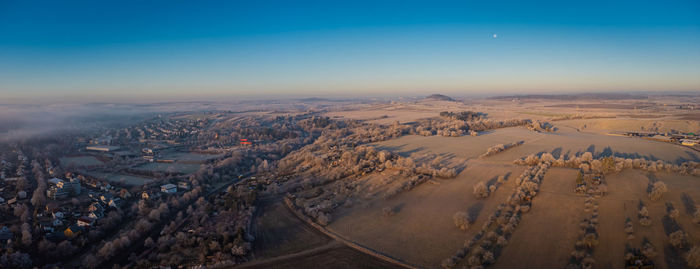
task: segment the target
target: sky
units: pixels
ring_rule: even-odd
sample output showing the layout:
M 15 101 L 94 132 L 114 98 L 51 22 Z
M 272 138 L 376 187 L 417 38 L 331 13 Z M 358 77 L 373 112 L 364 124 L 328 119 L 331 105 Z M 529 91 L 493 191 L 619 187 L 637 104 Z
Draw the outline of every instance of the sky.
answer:
M 22 1 L 0 0 L 0 103 L 34 100 L 84 99 L 89 100 L 130 99 L 141 100 L 266 96 L 360 96 L 444 93 L 459 95 L 483 94 L 598 92 L 617 91 L 700 91 L 700 1 L 344 1 Z

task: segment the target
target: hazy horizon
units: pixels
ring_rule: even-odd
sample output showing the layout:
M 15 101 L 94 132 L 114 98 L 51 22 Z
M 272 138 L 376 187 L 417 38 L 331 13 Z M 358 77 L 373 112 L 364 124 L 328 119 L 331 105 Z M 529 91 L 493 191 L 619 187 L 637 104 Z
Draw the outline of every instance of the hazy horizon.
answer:
M 685 1 L 664 5 L 650 1 L 565 3 L 554 2 L 524 3 L 478 3 L 446 2 L 431 6 L 414 2 L 292 3 L 263 3 L 223 2 L 195 5 L 166 2 L 122 2 L 115 4 L 88 2 L 59 3 L 47 1 L 42 3 L 4 2 L 0 4 L 0 87 L 4 103 L 39 102 L 43 99 L 76 101 L 141 100 L 172 100 L 293 96 L 367 96 L 447 94 L 458 95 L 600 92 L 694 92 L 700 89 L 700 6 L 697 2 Z

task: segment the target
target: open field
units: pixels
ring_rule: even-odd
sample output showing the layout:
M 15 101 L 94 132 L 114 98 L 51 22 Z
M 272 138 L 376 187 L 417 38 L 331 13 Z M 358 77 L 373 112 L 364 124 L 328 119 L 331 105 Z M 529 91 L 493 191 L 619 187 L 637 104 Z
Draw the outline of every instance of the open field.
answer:
M 61 165 L 68 166 L 92 166 L 101 165 L 105 164 L 101 161 L 92 156 L 78 156 L 74 157 L 66 157 L 60 158 Z
M 387 200 L 380 195 L 365 195 L 365 199 L 334 213 L 329 229 L 351 240 L 419 267 L 437 268 L 443 259 L 451 256 L 468 239 L 474 236 L 485 219 L 508 197 L 516 186 L 512 179 L 523 171 L 523 167 L 511 165 L 514 160 L 533 154 L 550 153 L 556 158 L 563 155 L 566 160 L 580 156 L 585 152 L 591 152 L 594 158 L 608 157 L 637 158 L 655 161 L 659 160 L 675 164 L 691 161 L 700 161 L 699 154 L 689 148 L 662 142 L 630 137 L 610 136 L 610 132 L 618 131 L 671 130 L 694 131 L 700 127 L 696 121 L 667 119 L 640 113 L 624 115 L 625 119 L 619 118 L 578 119 L 552 122 L 558 131 L 551 133 L 532 132 L 520 126 L 481 132 L 477 137 L 467 136 L 453 137 L 406 135 L 399 138 L 370 144 L 380 150 L 386 150 L 406 157 L 423 154 L 436 154 L 452 165 L 462 164 L 467 167 L 455 179 L 437 180 L 437 184 L 426 183 Z M 658 268 L 674 268 L 682 263 L 679 252 L 672 249 L 662 220 L 666 214 L 665 202 L 671 202 L 679 209 L 683 204 L 682 197 L 700 197 L 700 182 L 694 177 L 627 169 L 621 173 L 611 175 L 606 179 L 610 193 L 599 200 L 599 243 L 593 257 L 600 268 L 619 268 L 623 266 L 626 247 L 640 247 L 644 240 L 649 240 L 657 249 L 658 255 L 653 259 Z M 501 251 L 493 268 L 561 268 L 566 266 L 579 236 L 579 224 L 588 214 L 584 207 L 585 198 L 574 193 L 577 169 L 565 168 L 552 168 L 544 178 L 540 193 L 534 200 L 530 212 L 524 215 L 521 223 L 509 239 L 509 244 Z M 388 122 L 401 119 L 409 121 L 436 116 L 439 109 L 422 108 L 404 113 L 387 113 L 367 110 L 338 112 L 333 115 L 366 120 Z M 472 196 L 472 186 L 481 180 L 487 180 L 508 173 L 511 178 L 489 197 L 482 200 Z M 663 200 L 652 202 L 647 195 L 648 177 L 655 177 L 665 182 L 670 189 Z M 451 216 L 459 210 L 475 213 L 472 227 L 466 231 L 457 230 Z M 692 212 L 683 212 L 677 221 L 692 238 L 700 238 L 700 227 L 692 222 Z M 582 107 L 599 110 L 596 115 L 615 117 L 616 112 L 609 112 L 604 109 L 624 110 L 632 104 L 582 105 Z M 640 200 L 648 207 L 654 224 L 646 228 L 638 224 L 637 213 Z M 523 145 L 483 158 L 478 157 L 493 145 L 511 143 L 523 140 Z M 566 115 L 560 112 L 567 106 L 549 106 L 550 111 L 531 114 L 542 118 Z M 623 228 L 628 217 L 635 222 L 635 239 L 629 240 Z M 374 176 L 361 177 L 360 181 L 368 184 L 390 175 L 384 172 Z M 502 111 L 492 107 L 488 116 L 503 117 L 511 113 L 507 107 Z M 396 208 L 393 216 L 382 215 L 382 207 Z M 388 115 L 378 119 L 370 115 Z M 464 259 L 458 266 L 467 265 Z M 666 258 L 670 251 L 674 257 Z M 649 103 L 640 108 L 650 108 Z
M 221 154 L 204 154 L 192 152 L 164 152 L 161 157 L 162 159 L 175 160 L 178 162 L 187 163 L 202 163 L 206 161 L 218 158 L 222 156 Z
M 509 165 L 476 164 L 468 166 L 456 179 L 439 180 L 440 185 L 424 184 L 408 192 L 387 200 L 380 199 L 373 201 L 366 206 L 355 207 L 342 211 L 336 215 L 337 220 L 330 224 L 330 228 L 340 234 L 378 251 L 389 254 L 412 264 L 424 267 L 433 267 L 459 247 L 467 239 L 474 235 L 475 230 L 461 231 L 455 227 L 452 217 L 458 210 L 468 212 L 475 221 L 474 226 L 479 227 L 494 208 L 506 198 L 514 186 L 512 177 L 522 172 L 523 168 Z M 473 184 L 482 180 L 486 181 L 510 173 L 510 179 L 496 191 L 494 196 L 483 200 L 477 199 L 471 194 Z M 382 209 L 386 206 L 396 207 L 396 214 L 388 217 L 382 216 Z
M 200 168 L 200 164 L 194 164 L 172 163 L 160 163 L 155 162 L 151 163 L 143 164 L 135 169 L 141 170 L 145 170 L 159 172 L 169 172 L 186 174 L 190 174 L 196 172 Z
M 117 183 L 122 183 L 127 185 L 136 186 L 142 185 L 147 183 L 153 181 L 154 179 L 136 176 L 120 174 L 106 173 L 94 172 L 90 172 L 89 175 L 106 180 L 110 182 Z
M 332 240 L 321 233 L 306 225 L 289 211 L 280 200 L 263 201 L 259 206 L 259 214 L 255 217 L 253 226 L 255 239 L 253 250 L 256 259 L 262 259 L 290 254 L 317 247 L 327 244 Z

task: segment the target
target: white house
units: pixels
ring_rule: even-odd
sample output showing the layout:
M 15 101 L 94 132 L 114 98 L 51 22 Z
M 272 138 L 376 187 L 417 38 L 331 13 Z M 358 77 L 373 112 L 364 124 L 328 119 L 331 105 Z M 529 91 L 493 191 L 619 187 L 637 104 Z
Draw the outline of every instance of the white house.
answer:
M 161 186 L 161 192 L 166 193 L 176 193 L 177 191 L 177 186 L 169 183 Z

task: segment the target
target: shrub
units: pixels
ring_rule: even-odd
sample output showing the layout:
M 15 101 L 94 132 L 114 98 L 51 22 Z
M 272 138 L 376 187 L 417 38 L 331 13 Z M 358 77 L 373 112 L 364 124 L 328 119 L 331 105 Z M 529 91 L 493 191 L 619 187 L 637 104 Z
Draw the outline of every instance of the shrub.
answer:
M 687 233 L 681 230 L 679 230 L 669 234 L 669 236 L 671 245 L 672 245 L 676 248 L 683 248 L 687 242 Z
M 668 191 L 667 187 L 664 182 L 658 181 L 653 184 L 651 191 L 649 193 L 649 197 L 652 201 L 656 201 L 662 198 L 663 194 Z
M 651 259 L 651 258 L 655 257 L 657 253 L 656 252 L 654 246 L 650 243 L 648 242 L 644 244 L 642 248 L 642 254 L 647 257 Z
M 461 230 L 466 230 L 468 229 L 470 225 L 470 221 L 468 217 L 467 213 L 460 211 L 458 212 L 457 212 L 453 215 L 453 219 L 456 226 L 458 228 Z
M 319 212 L 317 219 L 318 223 L 324 226 L 328 225 L 330 223 L 331 219 L 330 214 L 328 214 L 321 212 L 320 214 Z
M 686 253 L 685 258 L 685 259 L 688 265 L 689 266 L 693 268 L 700 268 L 700 247 L 696 246 L 694 246 Z
M 392 216 L 393 216 L 395 212 L 394 211 L 391 207 L 387 206 L 388 207 L 384 207 L 382 210 L 383 215 L 387 217 Z
M 486 185 L 483 181 L 481 181 L 479 182 L 473 186 L 473 192 L 476 198 L 487 198 L 489 195 L 489 191 Z
M 451 257 L 444 260 L 443 260 L 441 264 L 443 268 L 454 268 L 452 267 L 456 266 L 456 262 L 454 258 Z
M 678 210 L 674 208 L 669 211 L 669 217 L 674 220 L 678 218 L 680 214 L 679 210 Z

